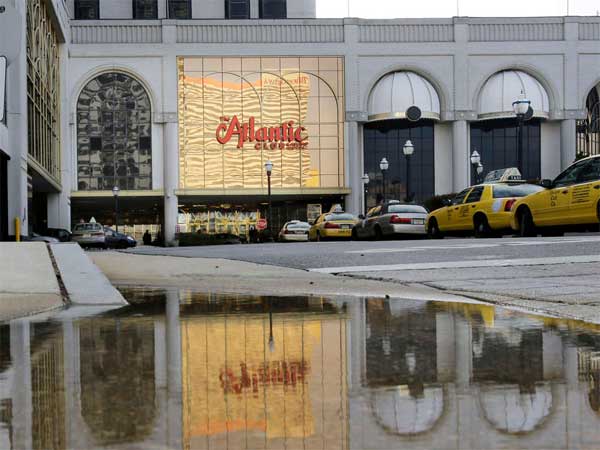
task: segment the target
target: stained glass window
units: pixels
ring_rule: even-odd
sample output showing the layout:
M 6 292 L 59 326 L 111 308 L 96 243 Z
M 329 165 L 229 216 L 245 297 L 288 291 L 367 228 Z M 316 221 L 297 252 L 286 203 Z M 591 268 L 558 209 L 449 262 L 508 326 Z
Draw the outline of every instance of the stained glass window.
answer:
M 115 185 L 124 190 L 133 190 L 152 189 L 151 106 L 149 97 L 143 86 L 133 78 L 121 73 L 105 73 L 91 80 L 84 88 L 79 98 L 77 108 L 78 186 L 79 190 L 111 190 Z

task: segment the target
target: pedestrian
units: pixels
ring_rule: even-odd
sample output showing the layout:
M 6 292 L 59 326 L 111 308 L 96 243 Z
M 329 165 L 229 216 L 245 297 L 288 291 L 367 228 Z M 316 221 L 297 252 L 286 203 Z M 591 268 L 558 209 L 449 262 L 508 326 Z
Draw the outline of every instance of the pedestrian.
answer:
M 149 230 L 146 230 L 143 236 L 143 244 L 146 245 L 151 245 L 152 241 L 152 238 L 150 233 Z
M 257 243 L 258 237 L 256 228 L 252 225 L 251 224 L 249 231 L 249 242 L 252 243 Z

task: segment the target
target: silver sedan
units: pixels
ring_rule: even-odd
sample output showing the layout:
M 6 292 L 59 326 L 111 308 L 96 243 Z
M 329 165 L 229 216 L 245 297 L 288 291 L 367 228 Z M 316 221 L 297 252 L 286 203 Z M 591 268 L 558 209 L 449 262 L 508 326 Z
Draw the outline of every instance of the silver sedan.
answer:
M 369 211 L 366 217 L 361 220 L 354 226 L 352 234 L 353 239 L 381 239 L 385 237 L 396 235 L 413 235 L 426 236 L 425 223 L 428 212 L 423 206 L 414 204 L 404 204 L 397 201 L 390 201 L 380 205 L 376 206 Z

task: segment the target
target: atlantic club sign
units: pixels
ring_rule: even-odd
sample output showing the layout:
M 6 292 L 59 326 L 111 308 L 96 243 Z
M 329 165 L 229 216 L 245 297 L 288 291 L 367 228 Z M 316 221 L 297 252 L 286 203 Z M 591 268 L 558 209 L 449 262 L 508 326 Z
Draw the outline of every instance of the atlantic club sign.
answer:
M 221 144 L 227 144 L 232 138 L 237 137 L 237 149 L 243 149 L 246 143 L 253 143 L 256 150 L 288 150 L 304 149 L 308 147 L 308 138 L 301 135 L 306 131 L 305 127 L 296 125 L 295 121 L 288 121 L 276 127 L 262 127 L 256 128 L 256 121 L 255 117 L 250 117 L 247 123 L 241 123 L 237 116 L 229 117 L 224 116 L 220 118 L 221 122 L 216 131 L 216 139 Z

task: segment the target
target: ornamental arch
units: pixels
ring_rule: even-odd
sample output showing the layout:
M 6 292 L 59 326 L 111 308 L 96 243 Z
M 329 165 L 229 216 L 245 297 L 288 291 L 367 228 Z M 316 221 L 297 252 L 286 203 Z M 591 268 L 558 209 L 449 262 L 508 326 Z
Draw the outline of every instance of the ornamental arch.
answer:
M 96 75 L 84 85 L 78 97 L 76 108 L 77 180 L 78 190 L 111 190 L 114 185 L 123 190 L 152 190 L 152 103 L 146 87 L 135 76 L 119 71 L 110 71 Z

